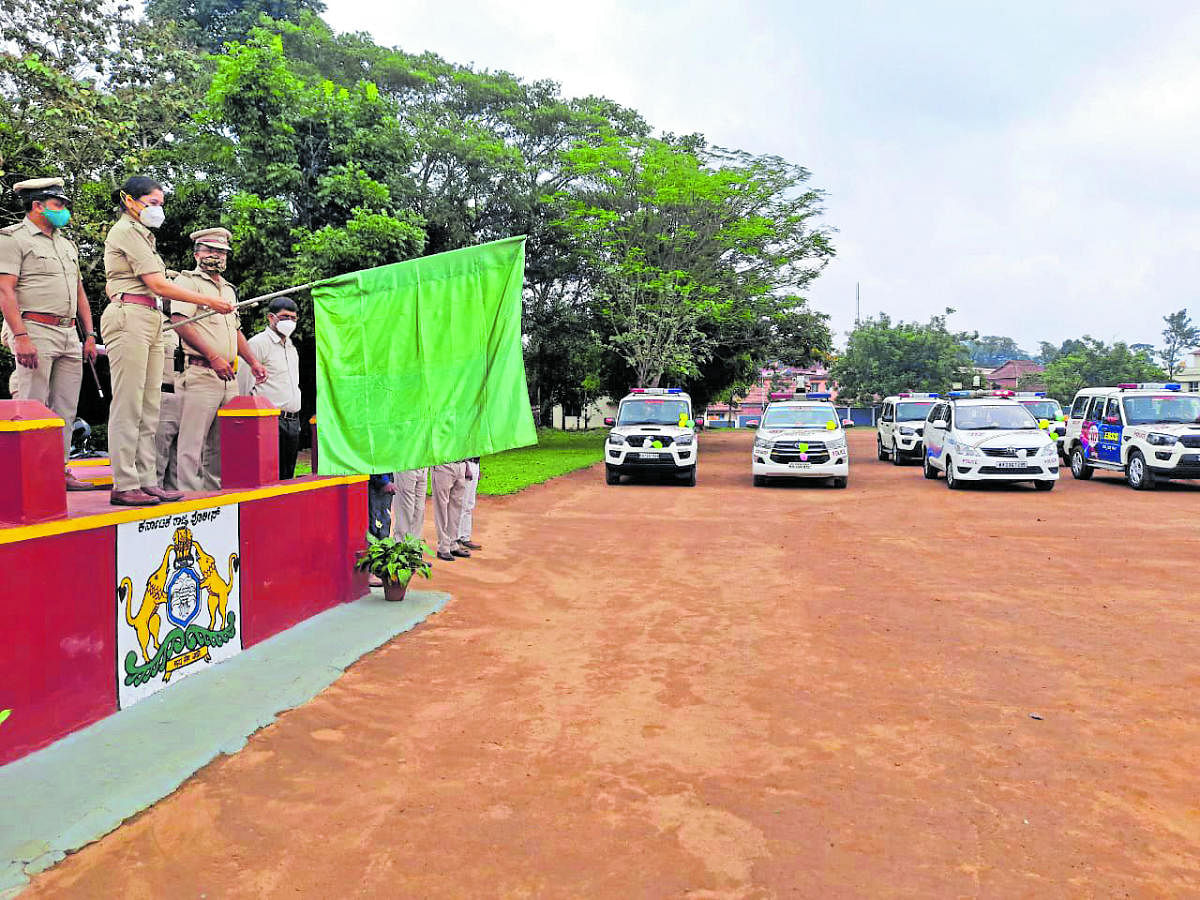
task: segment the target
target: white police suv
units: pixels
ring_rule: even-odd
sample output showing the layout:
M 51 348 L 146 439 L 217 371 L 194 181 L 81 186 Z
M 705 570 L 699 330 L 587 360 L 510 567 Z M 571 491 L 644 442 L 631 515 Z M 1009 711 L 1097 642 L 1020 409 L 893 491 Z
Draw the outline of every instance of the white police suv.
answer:
M 1012 399 L 1012 391 L 981 392 L 952 391 L 930 411 L 924 429 L 924 474 L 927 479 L 936 479 L 940 473 L 945 473 L 947 488 L 958 489 L 967 481 L 1032 481 L 1038 490 L 1051 491 L 1059 476 L 1059 459 L 1055 442 L 1030 411 Z
M 1180 384 L 1155 384 L 1141 383 L 1084 389 L 1077 393 L 1072 404 L 1065 441 L 1072 473 L 1076 479 L 1087 480 L 1096 470 L 1122 473 L 1130 486 L 1138 490 L 1152 490 L 1160 480 L 1200 478 L 1200 394 L 1180 392 Z
M 1042 421 L 1047 421 L 1046 430 L 1056 441 L 1060 457 L 1064 460 L 1068 459 L 1064 442 L 1066 431 L 1066 417 L 1058 401 L 1047 396 L 1045 392 L 1016 392 L 1014 398 L 1017 402 L 1028 409 L 1039 421 L 1039 426 Z
M 882 461 L 890 458 L 895 465 L 902 465 L 906 459 L 919 460 L 923 458 L 922 434 L 926 417 L 939 398 L 938 394 L 905 392 L 898 395 L 885 398 L 877 426 L 877 458 Z
M 780 477 L 830 478 L 834 487 L 845 488 L 848 482 L 848 452 L 845 433 L 829 393 L 810 392 L 797 399 L 791 394 L 771 394 L 756 434 L 752 452 L 752 477 L 755 486 L 763 486 L 769 478 Z
M 698 448 L 690 395 L 677 388 L 636 388 L 620 401 L 617 417 L 605 419 L 605 424 L 612 427 L 605 441 L 606 483 L 619 484 L 622 475 L 661 474 L 676 476 L 689 486 L 695 486 Z

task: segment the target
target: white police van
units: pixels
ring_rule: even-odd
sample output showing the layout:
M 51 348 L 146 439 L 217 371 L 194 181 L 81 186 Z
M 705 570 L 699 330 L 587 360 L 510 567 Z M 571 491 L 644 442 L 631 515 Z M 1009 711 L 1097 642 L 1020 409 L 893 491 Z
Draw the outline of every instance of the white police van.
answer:
M 1047 423 L 1046 430 L 1056 441 L 1060 457 L 1064 460 L 1068 459 L 1064 442 L 1067 427 L 1066 422 L 1067 417 L 1058 401 L 1047 396 L 1045 392 L 1024 392 L 1020 391 L 1015 393 L 1014 398 L 1017 402 L 1024 406 L 1039 420 L 1039 425 L 1043 420 Z
M 1079 391 L 1072 403 L 1066 439 L 1072 475 L 1079 480 L 1090 479 L 1096 470 L 1122 473 L 1130 486 L 1138 490 L 1151 490 L 1162 480 L 1200 478 L 1200 394 L 1181 393 L 1179 384 L 1130 383 L 1111 387 L 1090 388 Z
M 830 478 L 834 488 L 846 488 L 848 481 L 848 452 L 845 432 L 828 392 L 810 392 L 797 400 L 793 394 L 772 393 L 758 427 L 752 451 L 752 477 L 754 486 L 764 486 L 769 478 L 783 477 Z
M 927 479 L 935 479 L 944 472 L 948 489 L 959 489 L 967 481 L 1030 481 L 1041 491 L 1051 491 L 1059 476 L 1059 459 L 1055 442 L 1030 411 L 1012 399 L 1012 391 L 977 392 L 973 391 L 951 391 L 929 412 L 924 431 L 924 474 Z
M 895 465 L 902 465 L 907 458 L 918 462 L 924 455 L 922 437 L 926 417 L 939 398 L 939 394 L 905 392 L 884 399 L 877 427 L 877 458 L 882 461 L 890 458 Z
M 606 484 L 619 484 L 622 475 L 661 474 L 675 476 L 689 486 L 695 486 L 698 449 L 691 397 L 678 388 L 636 388 L 620 401 L 617 417 L 605 418 L 605 425 L 612 427 L 605 441 Z

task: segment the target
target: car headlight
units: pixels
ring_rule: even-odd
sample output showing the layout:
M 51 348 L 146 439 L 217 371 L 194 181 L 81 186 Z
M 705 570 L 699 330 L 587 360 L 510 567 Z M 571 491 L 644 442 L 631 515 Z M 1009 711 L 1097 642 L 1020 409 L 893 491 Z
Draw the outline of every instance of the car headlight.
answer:
M 1147 440 L 1149 444 L 1157 446 L 1169 446 L 1178 443 L 1178 438 L 1174 435 L 1153 432 L 1148 435 Z
M 624 445 L 626 442 L 626 438 L 622 435 L 609 433 L 608 442 L 614 445 Z
M 755 449 L 769 449 L 772 445 L 772 441 L 768 439 L 755 437 L 754 446 Z
M 899 430 L 900 434 L 907 436 L 911 436 L 917 433 L 915 429 L 907 427 L 901 427 Z
M 828 449 L 839 450 L 846 447 L 846 441 L 844 437 L 841 437 L 830 440 L 827 444 Z
M 1041 448 L 1041 455 L 1050 457 L 1057 456 L 1057 445 L 1054 443 L 1049 443 Z
M 683 434 L 674 439 L 674 444 L 681 446 L 687 446 L 693 444 L 694 440 L 694 434 Z

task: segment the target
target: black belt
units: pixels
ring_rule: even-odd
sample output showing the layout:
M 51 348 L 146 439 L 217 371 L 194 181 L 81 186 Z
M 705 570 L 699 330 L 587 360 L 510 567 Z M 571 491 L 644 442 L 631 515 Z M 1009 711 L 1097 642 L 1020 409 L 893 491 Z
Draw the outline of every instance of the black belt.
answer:
M 165 383 L 165 382 L 161 384 L 161 392 L 166 393 L 175 394 L 175 387 L 173 384 Z
M 300 415 L 299 412 L 294 412 L 280 411 L 280 419 L 298 419 Z

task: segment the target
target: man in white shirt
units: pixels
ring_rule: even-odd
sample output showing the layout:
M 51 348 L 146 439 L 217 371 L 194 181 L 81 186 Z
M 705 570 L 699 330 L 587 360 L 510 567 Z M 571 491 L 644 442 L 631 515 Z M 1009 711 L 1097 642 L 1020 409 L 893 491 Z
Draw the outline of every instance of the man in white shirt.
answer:
M 256 358 L 267 368 L 267 378 L 262 384 L 252 385 L 249 379 L 239 379 L 239 390 L 244 394 L 261 396 L 282 411 L 278 421 L 280 445 L 279 460 L 281 481 L 294 477 L 301 425 L 299 414 L 301 402 L 298 353 L 290 337 L 295 330 L 298 316 L 296 304 L 289 297 L 279 297 L 271 302 L 268 313 L 268 328 L 250 338 L 248 342 Z

